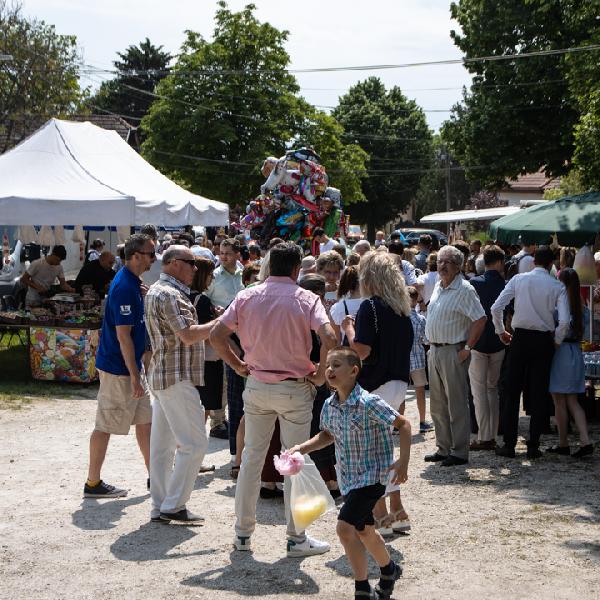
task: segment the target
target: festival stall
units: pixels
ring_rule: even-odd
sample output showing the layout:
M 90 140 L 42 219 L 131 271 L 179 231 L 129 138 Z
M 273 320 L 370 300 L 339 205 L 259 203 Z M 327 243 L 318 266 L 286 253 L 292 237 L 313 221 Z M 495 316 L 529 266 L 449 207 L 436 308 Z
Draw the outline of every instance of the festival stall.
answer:
M 154 222 L 157 226 L 175 226 L 194 225 L 215 226 L 228 225 L 229 209 L 226 204 L 207 199 L 183 189 L 156 170 L 138 154 L 115 131 L 107 131 L 89 123 L 77 123 L 52 119 L 28 139 L 0 157 L 0 226 L 19 225 L 18 239 L 25 243 L 35 241 L 43 245 L 61 244 L 65 226 L 76 225 L 72 240 L 79 244 L 81 263 L 83 259 L 83 226 L 118 226 L 122 234 L 132 227 Z M 26 311 L 8 305 L 0 313 L 0 323 L 3 328 L 28 329 L 29 354 L 32 376 L 37 379 L 86 382 L 96 380 L 95 357 L 101 323 L 100 299 L 89 289 L 80 294 L 59 294 L 45 299 L 42 306 Z M 3 269 L 11 265 L 10 240 L 3 235 Z M 38 232 L 32 225 L 41 226 Z
M 600 193 L 588 193 L 579 195 L 568 196 L 552 201 L 548 201 L 503 217 L 493 222 L 490 227 L 490 236 L 500 242 L 508 244 L 517 244 L 523 242 L 534 244 L 549 244 L 553 246 L 571 246 L 579 248 L 575 261 L 574 268 L 578 273 L 582 287 L 582 296 L 587 303 L 590 315 L 589 336 L 582 344 L 587 379 L 592 380 L 600 380 L 600 290 L 591 247 L 598 246 L 600 227 Z

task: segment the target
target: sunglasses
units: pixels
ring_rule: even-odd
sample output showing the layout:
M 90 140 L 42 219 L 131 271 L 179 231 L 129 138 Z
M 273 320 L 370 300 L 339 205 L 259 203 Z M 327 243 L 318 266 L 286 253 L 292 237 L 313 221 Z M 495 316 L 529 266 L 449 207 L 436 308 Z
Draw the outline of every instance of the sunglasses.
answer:
M 194 259 L 189 259 L 179 258 L 174 259 L 185 263 L 193 267 L 195 267 L 196 264 Z
M 137 253 L 148 256 L 153 257 L 157 256 L 156 255 L 156 251 L 152 250 L 154 251 L 147 252 L 139 251 Z

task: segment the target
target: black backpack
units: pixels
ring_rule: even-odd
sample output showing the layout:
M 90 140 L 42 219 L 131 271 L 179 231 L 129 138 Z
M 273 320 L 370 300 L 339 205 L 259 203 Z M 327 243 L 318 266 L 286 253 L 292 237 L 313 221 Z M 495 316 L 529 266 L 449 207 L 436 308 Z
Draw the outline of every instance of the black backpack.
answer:
M 519 274 L 519 264 L 522 259 L 526 256 L 530 256 L 529 254 L 525 254 L 518 258 L 514 257 L 514 256 L 509 259 L 505 264 L 505 277 L 507 281 L 511 279 L 516 275 Z

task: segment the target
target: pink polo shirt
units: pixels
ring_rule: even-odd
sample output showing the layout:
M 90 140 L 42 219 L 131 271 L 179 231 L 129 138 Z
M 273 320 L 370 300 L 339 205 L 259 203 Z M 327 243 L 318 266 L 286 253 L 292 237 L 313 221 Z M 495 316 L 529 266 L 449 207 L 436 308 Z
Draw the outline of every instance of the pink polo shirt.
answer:
M 309 357 L 312 349 L 311 329 L 316 331 L 329 322 L 326 312 L 318 296 L 300 287 L 289 277 L 271 276 L 262 284 L 241 291 L 220 318 L 221 322 L 238 335 L 245 354 L 244 360 L 248 365 L 251 375 L 263 383 L 276 383 L 288 378 L 298 378 L 307 376 L 314 371 L 314 366 Z

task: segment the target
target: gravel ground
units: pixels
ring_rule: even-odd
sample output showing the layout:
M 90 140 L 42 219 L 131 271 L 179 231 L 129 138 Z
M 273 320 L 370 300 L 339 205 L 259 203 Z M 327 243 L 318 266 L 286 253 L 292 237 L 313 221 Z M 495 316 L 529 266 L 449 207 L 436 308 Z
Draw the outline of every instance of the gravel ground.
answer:
M 353 586 L 350 569 L 335 535 L 335 513 L 329 513 L 311 529 L 312 534 L 332 543 L 329 554 L 303 559 L 285 559 L 285 531 L 282 500 L 259 500 L 252 554 L 232 552 L 234 487 L 229 477 L 227 442 L 211 439 L 207 462 L 218 465 L 215 474 L 200 475 L 188 508 L 207 517 L 204 527 L 169 526 L 149 523 L 150 502 L 146 487 L 146 475 L 133 435 L 112 438 L 103 472 L 106 481 L 129 489 L 128 498 L 102 501 L 81 499 L 87 465 L 88 439 L 94 420 L 95 402 L 90 398 L 36 402 L 20 410 L 0 410 L 0 506 L 0 599 L 167 599 L 264 597 L 284 599 L 309 597 L 350 598 Z M 412 533 L 390 540 L 389 547 L 393 557 L 403 563 L 404 574 L 396 589 L 395 598 L 469 599 L 556 598 L 597 599 L 600 594 L 600 451 L 589 461 L 577 462 L 567 457 L 546 457 L 534 462 L 524 459 L 524 445 L 517 460 L 500 459 L 489 453 L 472 453 L 470 466 L 447 469 L 423 463 L 423 455 L 434 448 L 434 435 L 416 435 L 413 442 L 409 482 L 404 486 L 403 497 L 413 524 Z M 407 403 L 407 416 L 416 424 L 415 402 Z M 379 573 L 373 563 L 371 579 Z M 597 425 L 592 437 L 600 437 Z

